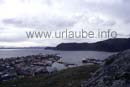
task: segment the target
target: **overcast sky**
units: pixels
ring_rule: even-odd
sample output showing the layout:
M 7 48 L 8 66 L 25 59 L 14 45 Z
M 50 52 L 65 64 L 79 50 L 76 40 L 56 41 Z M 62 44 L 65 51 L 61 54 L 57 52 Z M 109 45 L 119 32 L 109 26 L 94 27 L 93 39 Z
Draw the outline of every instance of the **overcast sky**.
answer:
M 28 39 L 26 36 L 25 32 L 31 30 L 47 30 L 51 31 L 57 30 L 68 29 L 77 30 L 83 28 L 90 30 L 92 26 L 97 28 L 101 26 L 102 27 L 109 27 L 118 32 L 119 37 L 129 37 L 130 33 L 130 0 L 0 0 L 0 46 L 15 46 L 19 47 L 34 46 L 54 46 L 62 42 L 94 42 L 99 40 L 101 39 L 84 39 L 78 40 L 72 39 L 74 40 L 64 39 Z

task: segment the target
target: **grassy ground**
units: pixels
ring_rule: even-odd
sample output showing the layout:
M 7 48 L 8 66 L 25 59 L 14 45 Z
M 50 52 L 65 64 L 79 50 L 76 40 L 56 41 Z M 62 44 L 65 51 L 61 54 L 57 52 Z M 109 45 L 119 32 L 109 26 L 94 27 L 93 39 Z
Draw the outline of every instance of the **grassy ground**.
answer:
M 11 81 L 4 82 L 0 83 L 0 87 L 81 87 L 81 82 L 84 80 L 86 80 L 91 77 L 91 73 L 95 72 L 100 66 L 98 65 L 89 65 L 87 66 L 83 66 L 72 68 L 71 68 L 64 70 L 61 71 L 56 73 L 57 74 L 51 75 L 42 75 L 29 78 L 24 78 Z

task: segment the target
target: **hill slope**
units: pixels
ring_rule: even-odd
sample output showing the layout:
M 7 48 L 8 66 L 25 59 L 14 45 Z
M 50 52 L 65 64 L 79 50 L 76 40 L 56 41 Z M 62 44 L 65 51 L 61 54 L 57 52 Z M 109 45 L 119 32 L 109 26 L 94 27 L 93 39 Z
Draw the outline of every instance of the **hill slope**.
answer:
M 126 39 L 128 38 L 117 38 L 113 39 L 110 39 L 94 43 L 62 43 L 58 45 L 55 47 L 47 47 L 46 49 L 60 50 L 69 51 L 80 51 L 78 50 L 87 51 L 91 51 L 89 50 L 94 51 L 101 51 L 116 52 L 123 51 L 129 49 L 130 49 L 130 38 Z
M 128 50 L 123 52 L 122 52 L 115 55 L 109 57 L 101 68 L 95 73 L 93 77 L 85 82 L 84 87 L 130 87 L 130 50 Z
M 61 71 L 56 73 L 57 74 L 51 75 L 42 75 L 34 77 L 29 78 L 25 78 L 19 79 L 12 81 L 2 82 L 0 83 L 0 87 L 81 87 L 81 82 L 87 78 L 87 79 L 91 77 L 91 73 L 95 72 L 99 67 L 99 65 L 91 65 L 89 66 L 83 66 L 72 68 L 71 68 L 64 70 Z

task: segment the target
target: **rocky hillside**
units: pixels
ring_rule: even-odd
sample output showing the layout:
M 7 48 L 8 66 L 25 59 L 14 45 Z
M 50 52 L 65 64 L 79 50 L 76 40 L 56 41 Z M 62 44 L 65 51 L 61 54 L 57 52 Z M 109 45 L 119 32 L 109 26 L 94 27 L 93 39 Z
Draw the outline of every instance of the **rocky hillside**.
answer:
M 109 58 L 105 60 L 105 62 L 101 68 L 92 76 L 92 78 L 87 81 L 84 82 L 83 87 L 130 87 L 130 50 L 126 50 L 126 51 L 119 53 L 115 55 L 109 57 Z

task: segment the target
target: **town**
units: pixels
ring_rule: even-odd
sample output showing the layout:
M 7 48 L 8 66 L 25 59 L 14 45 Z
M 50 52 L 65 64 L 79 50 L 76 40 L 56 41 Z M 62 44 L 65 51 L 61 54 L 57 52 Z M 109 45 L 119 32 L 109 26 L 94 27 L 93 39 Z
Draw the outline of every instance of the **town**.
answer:
M 23 56 L 19 57 L 3 58 L 0 59 L 0 81 L 4 81 L 13 80 L 18 78 L 31 77 L 39 75 L 47 74 L 51 75 L 54 74 L 59 71 L 65 69 L 80 66 L 74 63 L 63 62 L 61 59 L 63 57 L 61 57 L 57 54 L 48 54 L 44 55 L 40 53 L 40 54 L 35 55 Z M 95 64 L 101 64 L 103 61 L 91 58 L 84 58 L 82 61 L 83 66 L 84 65 Z
M 52 64 L 58 61 L 58 59 L 59 61 L 61 57 L 56 54 L 47 54 L 45 55 L 40 54 L 36 55 L 33 55 L 20 57 L 4 58 L 5 59 L 1 58 L 0 61 L 0 81 L 4 81 L 11 80 L 18 78 L 20 78 L 28 76 L 33 76 L 41 74 L 51 74 L 57 72 L 57 69 L 53 67 L 52 68 Z

